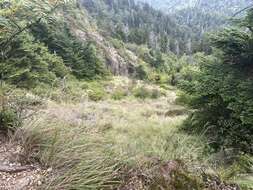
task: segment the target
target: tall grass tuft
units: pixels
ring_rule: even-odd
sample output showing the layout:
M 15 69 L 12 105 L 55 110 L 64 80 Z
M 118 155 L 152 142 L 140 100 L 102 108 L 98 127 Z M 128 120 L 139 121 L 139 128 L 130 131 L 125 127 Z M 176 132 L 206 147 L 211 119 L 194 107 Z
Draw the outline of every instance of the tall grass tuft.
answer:
M 27 148 L 27 152 L 31 151 L 29 158 L 31 160 L 38 160 L 44 168 L 49 168 L 50 172 L 45 178 L 42 189 L 73 189 L 77 190 L 90 189 L 104 189 L 113 187 L 118 182 L 113 179 L 118 166 L 115 156 L 111 155 L 110 146 L 101 135 L 88 129 L 84 125 L 84 127 L 68 125 L 59 121 L 49 121 L 43 117 L 34 121 L 27 123 L 24 128 L 17 131 L 14 137 L 17 140 Z

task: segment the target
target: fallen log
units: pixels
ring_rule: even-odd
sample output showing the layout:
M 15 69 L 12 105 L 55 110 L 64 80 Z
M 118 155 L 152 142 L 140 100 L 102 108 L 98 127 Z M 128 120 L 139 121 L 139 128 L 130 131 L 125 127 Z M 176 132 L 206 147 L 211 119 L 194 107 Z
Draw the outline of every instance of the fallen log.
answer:
M 28 165 L 24 166 L 1 166 L 0 164 L 0 172 L 11 173 L 17 173 L 29 170 L 35 169 L 35 166 Z

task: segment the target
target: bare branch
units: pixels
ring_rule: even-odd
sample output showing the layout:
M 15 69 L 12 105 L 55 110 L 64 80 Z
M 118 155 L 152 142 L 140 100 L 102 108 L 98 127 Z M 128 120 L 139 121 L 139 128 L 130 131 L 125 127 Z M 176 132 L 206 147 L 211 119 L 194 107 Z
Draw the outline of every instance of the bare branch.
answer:
M 235 13 L 232 17 L 232 18 L 247 10 L 251 8 L 253 8 L 253 4 L 251 5 L 246 7 Z

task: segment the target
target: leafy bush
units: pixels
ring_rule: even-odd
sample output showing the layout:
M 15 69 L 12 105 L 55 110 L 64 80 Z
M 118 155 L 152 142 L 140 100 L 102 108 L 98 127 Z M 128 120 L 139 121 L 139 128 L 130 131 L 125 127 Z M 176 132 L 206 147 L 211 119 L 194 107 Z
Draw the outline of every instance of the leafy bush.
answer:
M 251 145 L 253 143 L 252 139 L 253 129 L 252 110 L 253 106 L 252 95 L 252 90 L 253 82 L 249 79 L 244 80 L 246 76 L 238 70 L 230 66 L 219 63 L 217 63 L 207 59 L 204 65 L 201 66 L 201 72 L 198 74 L 194 83 L 185 83 L 181 87 L 189 93 L 192 97 L 190 104 L 193 108 L 199 110 L 190 118 L 191 127 L 196 129 L 205 131 L 211 142 L 211 145 L 217 150 L 223 147 L 231 147 L 248 152 L 253 152 Z
M 156 99 L 162 96 L 161 92 L 157 89 L 152 89 L 151 92 L 151 97 L 150 95 L 151 99 Z
M 193 96 L 192 98 L 192 96 L 188 94 L 183 92 L 180 92 L 179 91 L 178 96 L 176 99 L 176 103 L 178 104 L 187 105 L 191 105 L 192 101 Z
M 133 91 L 133 95 L 138 98 L 143 99 L 145 99 L 149 97 L 150 96 L 149 91 L 147 88 L 143 87 L 138 87 L 140 88 L 135 88 Z
M 15 128 L 19 126 L 18 121 L 18 117 L 16 112 L 15 114 L 15 111 L 11 109 L 6 109 L 8 110 L 4 110 L 0 111 L 0 130 L 4 131 L 16 129 Z
M 141 80 L 146 80 L 147 78 L 147 72 L 145 68 L 146 67 L 140 64 L 135 68 L 136 74 L 136 78 L 140 79 Z
M 105 88 L 102 83 L 96 81 L 92 81 L 94 82 L 87 83 L 88 87 L 87 91 L 89 99 L 93 101 L 99 101 L 105 99 L 107 95 L 105 91 Z
M 10 89 L 11 87 L 7 86 L 9 87 L 2 86 L 0 92 L 0 130 L 6 131 L 10 130 L 13 131 L 20 127 L 25 119 L 31 118 L 37 111 L 39 107 L 43 104 L 40 98 L 37 97 L 29 94 L 28 95 L 26 91 L 20 90 L 14 90 Z
M 99 89 L 92 89 L 94 90 L 89 90 L 88 92 L 88 96 L 90 100 L 95 101 L 99 101 L 103 99 L 104 99 L 105 95 L 104 91 L 103 91 Z
M 120 100 L 127 96 L 128 94 L 128 92 L 126 90 L 119 88 L 115 90 L 112 95 L 112 99 L 116 100 Z
M 149 98 L 152 99 L 156 99 L 162 96 L 161 92 L 157 89 L 149 89 L 143 86 L 139 87 L 138 87 L 134 89 L 133 90 L 133 94 L 136 98 L 145 99 Z
M 246 76 L 238 70 L 230 66 L 219 63 L 216 63 L 211 60 L 206 60 L 206 63 L 201 67 L 201 71 L 198 75 L 193 83 L 188 83 L 184 89 L 194 97 L 190 103 L 193 108 L 198 110 L 191 119 L 191 127 L 200 130 L 204 130 L 212 142 L 211 145 L 217 150 L 223 147 L 231 147 L 248 152 L 253 152 L 251 145 L 253 143 L 252 138 L 253 131 L 252 110 L 253 105 L 252 96 L 252 90 L 253 82 L 249 79 L 245 80 Z

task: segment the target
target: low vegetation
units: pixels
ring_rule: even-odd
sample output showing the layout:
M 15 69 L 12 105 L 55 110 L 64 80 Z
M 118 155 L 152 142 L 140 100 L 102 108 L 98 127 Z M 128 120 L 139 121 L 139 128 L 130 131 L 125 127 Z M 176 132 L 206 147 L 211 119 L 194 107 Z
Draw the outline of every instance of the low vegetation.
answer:
M 201 137 L 196 138 L 179 132 L 177 127 L 187 115 L 180 115 L 174 118 L 166 116 L 166 111 L 175 109 L 179 109 L 169 104 L 164 106 L 163 102 L 168 101 L 165 97 L 155 100 L 150 100 L 140 101 L 137 99 L 117 101 L 111 100 L 97 102 L 87 100 L 80 104 L 57 104 L 49 102 L 46 108 L 41 110 L 38 116 L 34 115 L 33 119 L 29 118 L 22 127 L 17 130 L 14 135 L 14 139 L 23 146 L 29 148 L 26 155 L 30 155 L 29 160 L 39 160 L 40 164 L 47 168 L 53 168 L 53 171 L 44 178 L 43 184 L 43 188 L 56 189 L 112 189 L 112 188 L 128 186 L 130 182 L 128 178 L 134 178 L 134 171 L 148 174 L 151 181 L 148 185 L 143 184 L 143 188 L 148 188 L 157 187 L 155 178 L 159 177 L 162 181 L 166 177 L 159 173 L 159 168 L 169 160 L 184 160 L 190 163 L 197 163 L 201 157 L 203 149 L 199 142 Z M 175 169 L 172 163 L 167 163 L 168 167 L 172 167 L 173 172 L 179 172 L 178 177 L 182 178 L 182 185 L 180 181 L 163 182 L 165 187 L 172 185 L 176 183 L 183 189 L 185 181 L 192 180 L 193 186 L 198 186 L 197 179 L 190 178 L 190 171 L 186 171 L 183 166 L 178 166 L 180 170 Z M 137 179 L 135 186 L 140 182 L 146 182 L 141 179 Z M 145 120 L 150 124 L 147 127 Z M 181 161 L 178 163 L 173 163 L 181 165 Z M 73 139 L 67 142 L 66 139 Z M 156 106 L 156 110 L 151 109 Z M 159 164 L 154 167 L 153 164 Z M 129 172 L 129 176 L 125 176 Z
M 252 110 L 253 105 L 252 88 L 252 49 L 253 35 L 252 30 L 253 10 L 249 9 L 247 16 L 236 21 L 238 25 L 209 36 L 212 51 L 208 46 L 209 51 L 193 53 L 184 40 L 180 42 L 173 41 L 175 33 L 179 34 L 178 39 L 185 39 L 185 35 L 175 27 L 169 17 L 147 5 L 130 5 L 128 1 L 122 1 L 116 6 L 114 1 L 97 0 L 86 8 L 82 7 L 86 3 L 63 1 L 12 0 L 0 2 L 0 135 L 4 137 L 0 141 L 0 156 L 4 153 L 8 153 L 9 165 L 0 169 L 0 187 L 5 178 L 5 173 L 14 178 L 21 175 L 13 174 L 9 171 L 35 172 L 39 183 L 30 187 L 37 189 L 106 189 L 125 190 L 129 189 L 172 190 L 216 190 L 237 189 L 249 190 L 253 189 L 252 178 L 253 131 Z M 144 29 L 142 23 L 157 24 L 158 17 L 166 25 L 154 27 L 159 38 L 154 37 L 152 25 Z M 125 29 L 122 18 L 135 18 L 137 22 Z M 108 21 L 112 15 L 116 15 L 124 9 L 120 18 Z M 207 43 L 200 45 L 195 44 L 194 51 L 207 47 Z M 131 15 L 126 15 L 130 11 L 125 7 L 133 9 Z M 111 76 L 114 72 L 123 76 Z M 5 163 L 4 158 L 0 162 L 0 166 Z M 93 13 L 100 13 L 98 18 Z M 116 11 L 111 14 L 108 9 Z M 111 25 L 115 24 L 113 32 Z

